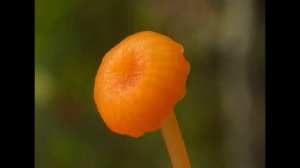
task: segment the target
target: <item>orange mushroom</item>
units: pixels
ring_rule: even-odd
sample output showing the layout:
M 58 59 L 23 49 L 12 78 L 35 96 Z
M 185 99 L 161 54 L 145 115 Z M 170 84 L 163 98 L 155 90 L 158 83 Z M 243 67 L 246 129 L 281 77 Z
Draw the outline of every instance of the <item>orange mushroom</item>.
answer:
M 132 35 L 126 38 L 105 54 L 97 73 L 95 81 L 94 92 L 94 97 L 97 108 L 106 125 L 114 132 L 134 137 L 138 137 L 149 131 L 154 131 L 160 128 L 162 129 L 162 133 L 166 142 L 172 161 L 174 167 L 182 168 L 190 167 L 187 154 L 176 118 L 173 112 L 174 105 L 186 95 L 186 82 L 190 69 L 190 65 L 183 55 L 184 48 L 172 39 L 158 33 L 150 31 L 144 31 Z

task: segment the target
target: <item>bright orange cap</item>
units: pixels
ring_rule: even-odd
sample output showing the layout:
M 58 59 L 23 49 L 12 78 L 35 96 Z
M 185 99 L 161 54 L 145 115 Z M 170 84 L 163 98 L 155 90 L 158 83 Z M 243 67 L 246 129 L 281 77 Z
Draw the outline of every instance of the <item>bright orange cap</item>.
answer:
M 184 50 L 182 46 L 171 39 L 161 34 L 149 31 L 143 31 L 130 36 L 126 38 L 105 54 L 96 76 L 94 90 L 94 98 L 99 112 L 107 126 L 113 131 L 120 134 L 124 134 L 135 137 L 142 136 L 145 132 L 157 130 L 160 126 L 162 119 L 173 111 L 173 107 L 179 100 L 183 98 L 186 92 L 186 80 L 189 73 L 190 67 L 188 62 L 183 55 Z

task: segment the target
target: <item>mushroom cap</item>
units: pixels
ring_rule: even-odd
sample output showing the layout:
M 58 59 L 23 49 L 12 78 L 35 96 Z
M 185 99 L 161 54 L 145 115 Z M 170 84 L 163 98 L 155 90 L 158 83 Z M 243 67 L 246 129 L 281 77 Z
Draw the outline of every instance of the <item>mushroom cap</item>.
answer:
M 182 46 L 173 40 L 165 36 L 155 32 L 149 31 L 143 31 L 129 36 L 122 41 L 105 54 L 103 58 L 95 79 L 94 92 L 94 97 L 97 108 L 106 125 L 114 132 L 127 135 L 134 137 L 138 137 L 149 131 L 155 131 L 160 127 L 162 119 L 172 112 L 176 103 L 186 95 L 186 80 L 188 76 L 190 68 L 189 62 L 185 58 L 183 54 L 184 50 Z

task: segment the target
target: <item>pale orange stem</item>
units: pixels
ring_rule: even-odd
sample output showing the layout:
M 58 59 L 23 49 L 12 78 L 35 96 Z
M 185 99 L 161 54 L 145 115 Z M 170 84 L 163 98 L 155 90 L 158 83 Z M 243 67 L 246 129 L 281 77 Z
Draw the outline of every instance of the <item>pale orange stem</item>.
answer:
M 170 115 L 165 118 L 162 122 L 161 128 L 164 139 L 167 146 L 170 157 L 174 168 L 191 168 L 191 167 L 188 156 L 185 146 L 184 141 L 182 137 L 180 129 L 175 116 L 174 112 L 173 111 Z

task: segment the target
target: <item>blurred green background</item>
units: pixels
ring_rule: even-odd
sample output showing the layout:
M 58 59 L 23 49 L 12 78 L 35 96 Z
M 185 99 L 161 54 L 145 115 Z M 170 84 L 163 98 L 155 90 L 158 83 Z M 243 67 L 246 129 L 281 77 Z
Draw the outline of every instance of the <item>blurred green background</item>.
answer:
M 93 91 L 94 79 L 103 55 L 121 40 L 127 36 L 142 30 L 151 30 L 167 35 L 182 44 L 185 48 L 185 55 L 191 64 L 191 70 L 187 83 L 187 96 L 174 108 L 182 131 L 193 168 L 263 168 L 265 161 L 265 126 L 265 29 L 264 0 L 143 0 L 137 1 L 129 0 L 125 1 L 111 0 L 35 0 L 35 167 L 40 168 L 97 168 L 101 167 L 116 168 L 163 168 L 172 167 L 163 139 L 160 132 L 148 133 L 138 139 L 119 135 L 112 132 L 105 126 L 96 109 L 93 98 Z

